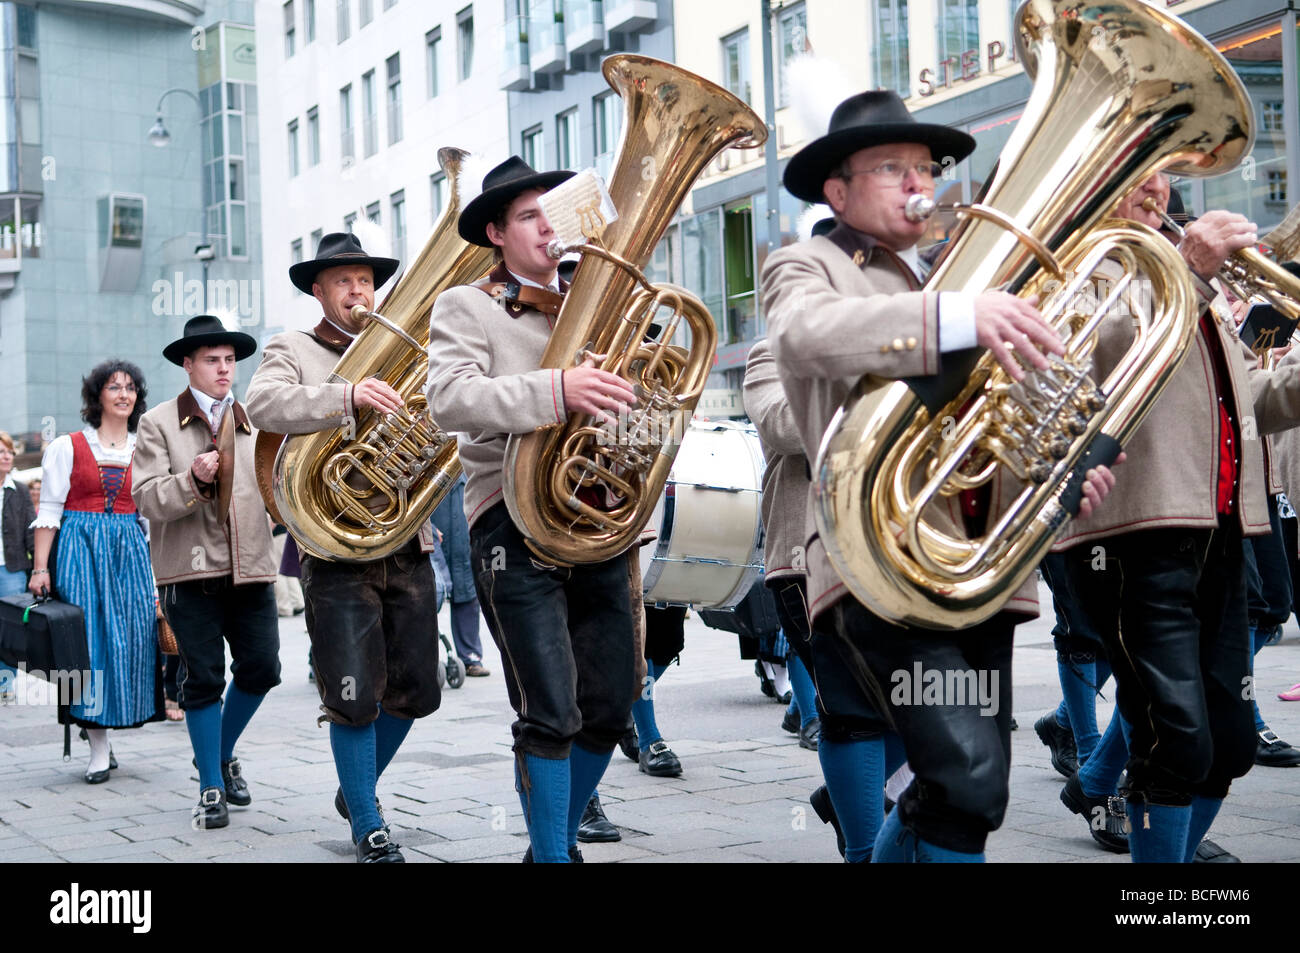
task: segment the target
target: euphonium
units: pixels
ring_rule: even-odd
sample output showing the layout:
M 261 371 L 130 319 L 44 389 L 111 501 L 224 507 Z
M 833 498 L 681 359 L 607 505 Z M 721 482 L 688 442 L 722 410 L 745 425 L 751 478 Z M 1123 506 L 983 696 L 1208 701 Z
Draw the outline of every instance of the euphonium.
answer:
M 648 283 L 642 271 L 684 196 L 708 162 L 725 147 L 757 147 L 767 139 L 764 123 L 749 107 L 723 89 L 673 65 L 642 56 L 619 53 L 604 60 L 603 74 L 625 103 L 624 131 L 608 186 L 618 215 L 599 235 L 573 247 L 582 256 L 542 358 L 541 368 L 570 368 L 590 354 L 605 355 L 598 366 L 628 380 L 637 390 L 640 404 L 615 428 L 598 426 L 589 415 L 571 414 L 566 423 L 508 439 L 504 468 L 504 497 L 513 520 L 530 547 L 548 561 L 566 564 L 594 563 L 616 556 L 634 544 L 651 515 L 666 480 L 680 440 L 713 365 L 717 330 L 705 305 L 684 289 Z M 690 328 L 690 352 L 668 343 L 683 320 Z M 665 324 L 657 342 L 646 340 L 652 321 Z M 596 489 L 605 497 L 602 506 L 581 498 Z
M 815 468 L 815 518 L 830 559 L 852 593 L 875 613 L 903 624 L 940 629 L 969 627 L 995 614 L 1034 570 L 1077 505 L 1081 481 L 1089 466 L 1110 461 L 1137 427 L 1194 342 L 1198 308 L 1190 273 L 1172 245 L 1145 226 L 1103 220 L 1119 199 L 1160 169 L 1193 176 L 1215 175 L 1235 167 L 1253 144 L 1252 111 L 1245 88 L 1221 54 L 1180 20 L 1138 0 L 1028 0 L 1017 13 L 1017 42 L 1026 70 L 1036 81 L 1023 116 L 1004 150 L 984 203 L 963 208 L 949 247 L 925 287 L 976 293 L 999 286 L 1024 295 L 1042 292 L 1044 316 L 1063 337 L 1066 353 L 1042 373 L 1023 362 L 1029 376 L 1018 385 L 989 356 L 945 354 L 945 377 L 880 385 L 866 377 L 853 389 L 824 436 Z M 1092 355 L 1100 322 L 1117 303 L 1134 311 L 1134 345 L 1104 381 L 1093 381 Z M 983 536 L 968 539 L 944 512 L 957 493 L 991 483 L 994 499 Z M 1079 308 L 1080 294 L 1103 261 L 1124 271 L 1099 307 Z M 1001 485 L 1024 486 L 1008 506 L 997 507 Z M 1149 305 L 1132 292 L 1150 289 Z
M 447 147 L 438 151 L 439 162 L 447 177 L 449 201 L 430 237 L 400 280 L 342 356 L 327 380 L 357 382 L 373 376 L 386 380 L 401 396 L 405 406 L 395 414 L 382 414 L 370 408 L 361 409 L 350 426 L 284 438 L 267 473 L 267 453 L 259 441 L 259 485 L 271 513 L 284 523 L 303 550 L 324 559 L 370 562 L 402 547 L 421 528 L 462 472 L 455 440 L 431 420 L 424 395 L 427 372 L 428 318 L 434 299 L 445 288 L 477 280 L 491 267 L 491 250 L 468 244 L 456 233 L 460 210 L 457 183 L 465 151 Z

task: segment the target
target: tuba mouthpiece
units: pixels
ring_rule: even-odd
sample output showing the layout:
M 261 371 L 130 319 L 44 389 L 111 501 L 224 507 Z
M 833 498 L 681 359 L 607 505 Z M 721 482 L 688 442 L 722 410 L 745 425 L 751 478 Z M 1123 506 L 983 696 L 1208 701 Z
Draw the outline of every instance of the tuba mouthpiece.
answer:
M 927 220 L 931 217 L 937 206 L 934 201 L 920 194 L 915 194 L 907 199 L 904 215 L 910 222 L 919 222 Z
M 568 250 L 564 242 L 559 239 L 554 239 L 547 244 L 547 253 L 550 258 L 554 260 L 559 261 L 567 254 Z
M 364 305 L 355 305 L 349 310 L 353 321 L 359 324 L 363 324 L 367 322 L 369 318 L 370 312 Z

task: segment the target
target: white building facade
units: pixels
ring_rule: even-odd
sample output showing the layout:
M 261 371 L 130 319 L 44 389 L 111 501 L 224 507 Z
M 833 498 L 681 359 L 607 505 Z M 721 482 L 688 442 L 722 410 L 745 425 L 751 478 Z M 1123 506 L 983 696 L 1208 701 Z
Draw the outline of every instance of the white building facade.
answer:
M 264 86 L 261 117 L 266 334 L 314 325 L 321 317 L 318 304 L 289 285 L 287 273 L 291 263 L 313 257 L 321 234 L 346 230 L 361 216 L 376 224 L 387 239 L 383 248 L 367 240 L 368 252 L 400 258 L 404 268 L 419 250 L 447 200 L 447 185 L 436 160 L 438 148 L 454 145 L 489 158 L 508 154 L 507 94 L 498 87 L 504 12 L 500 0 L 289 0 L 283 3 L 266 0 L 257 4 L 258 76 Z

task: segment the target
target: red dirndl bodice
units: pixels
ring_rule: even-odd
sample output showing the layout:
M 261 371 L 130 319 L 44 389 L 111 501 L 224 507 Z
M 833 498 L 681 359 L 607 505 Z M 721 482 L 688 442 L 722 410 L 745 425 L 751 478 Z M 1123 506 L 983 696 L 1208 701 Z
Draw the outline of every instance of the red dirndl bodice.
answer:
M 135 514 L 136 508 L 131 493 L 131 466 L 100 465 L 97 461 L 84 434 L 79 432 L 70 435 L 74 453 L 69 492 L 64 504 L 65 511 L 97 512 L 127 514 Z

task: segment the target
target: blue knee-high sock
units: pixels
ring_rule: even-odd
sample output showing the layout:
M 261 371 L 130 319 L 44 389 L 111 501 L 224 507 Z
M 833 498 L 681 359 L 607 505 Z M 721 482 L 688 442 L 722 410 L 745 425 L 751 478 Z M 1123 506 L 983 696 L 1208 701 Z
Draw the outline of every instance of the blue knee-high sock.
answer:
M 1185 855 L 1192 810 L 1191 806 L 1173 806 L 1138 803 L 1131 801 L 1126 805 L 1131 828 L 1128 840 L 1132 862 L 1137 863 L 1182 863 Z
M 362 837 L 383 826 L 375 804 L 376 775 L 375 728 L 373 723 L 362 726 L 352 726 L 330 723 L 330 741 L 339 781 L 351 819 L 353 842 L 359 842 Z
M 632 705 L 632 715 L 637 731 L 639 748 L 643 751 L 647 750 L 652 743 L 662 738 L 655 719 L 653 694 L 659 680 L 668 667 L 647 661 L 647 673 L 653 681 L 648 687 L 651 691 L 641 691 Z
M 525 809 L 534 862 L 539 863 L 568 863 L 567 824 L 570 795 L 570 770 L 569 759 L 549 759 L 526 753 L 524 757 L 527 778 L 521 796 Z
M 1192 802 L 1186 847 L 1183 858 L 1183 863 L 1192 863 L 1197 847 L 1208 832 L 1223 803 L 1223 799 L 1196 796 Z
M 223 788 L 223 783 L 220 768 L 222 720 L 221 704 L 214 702 L 201 708 L 187 710 L 185 720 L 199 772 L 200 790 L 212 787 Z
M 262 702 L 264 695 L 253 695 L 243 691 L 232 682 L 227 688 L 222 708 L 220 734 L 220 757 L 223 762 L 233 758 L 236 743 Z
M 1267 641 L 1271 629 L 1253 626 L 1250 629 L 1250 643 L 1252 647 L 1252 653 L 1250 661 L 1250 672 L 1253 680 L 1254 658 Z M 1252 702 L 1256 731 L 1259 732 L 1263 731 L 1268 727 L 1262 716 L 1256 699 L 1257 693 L 1252 698 Z
M 1096 716 L 1096 703 L 1097 667 L 1095 662 L 1063 662 L 1058 660 L 1058 674 L 1063 696 L 1062 706 L 1067 712 L 1067 718 L 1061 718 L 1058 708 L 1058 720 L 1063 724 L 1069 724 L 1074 735 L 1079 763 L 1084 763 L 1100 740 Z
M 787 669 L 792 691 L 792 705 L 796 705 L 800 715 L 802 725 L 805 725 L 817 717 L 815 685 L 800 657 L 792 652 L 787 660 Z
M 567 824 L 567 847 L 577 847 L 577 833 L 581 817 L 612 757 L 612 750 L 603 754 L 592 752 L 575 743 L 571 746 L 569 762 L 570 770 L 570 785 Z
M 819 745 L 818 753 L 827 787 L 845 838 L 845 860 L 852 863 L 869 860 L 883 819 L 883 802 L 885 747 L 884 740 L 879 737 L 848 742 L 829 741 L 823 737 Z
M 886 781 L 906 763 L 906 754 L 901 737 L 897 733 L 889 732 L 883 736 L 885 748 L 884 761 L 884 777 Z
M 1128 759 L 1127 726 L 1120 712 L 1116 708 L 1106 730 L 1087 761 L 1080 769 L 1078 776 L 1084 793 L 1091 797 L 1100 797 L 1115 794 L 1119 778 Z
M 376 780 L 382 775 L 413 726 L 413 719 L 397 717 L 381 710 L 375 723 L 376 763 Z

